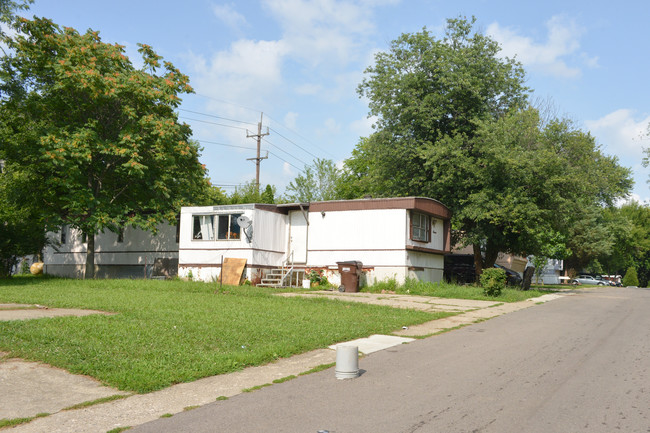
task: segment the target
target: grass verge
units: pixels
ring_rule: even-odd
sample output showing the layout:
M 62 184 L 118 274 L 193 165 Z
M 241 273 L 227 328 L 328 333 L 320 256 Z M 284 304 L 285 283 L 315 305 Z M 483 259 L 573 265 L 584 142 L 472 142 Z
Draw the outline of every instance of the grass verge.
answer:
M 195 282 L 138 280 L 74 280 L 50 278 L 14 278 L 0 281 L 0 303 L 40 304 L 53 307 L 94 309 L 117 313 L 111 316 L 97 315 L 0 322 L 0 351 L 10 352 L 10 356 L 42 362 L 65 369 L 73 373 L 92 376 L 117 389 L 143 393 L 209 376 L 236 371 L 248 366 L 261 365 L 277 359 L 373 334 L 387 334 L 402 327 L 421 323 L 445 316 L 440 314 L 315 298 L 291 298 L 272 296 L 275 290 L 250 287 L 229 287 L 226 293 L 215 294 L 215 285 Z
M 99 404 L 106 403 L 112 401 L 123 399 L 129 397 L 129 395 L 116 394 L 111 396 L 100 398 L 94 400 L 81 403 L 70 406 L 63 409 L 64 410 L 73 410 L 85 408 Z
M 486 296 L 483 292 L 483 288 L 478 286 L 466 285 L 457 285 L 444 282 L 435 283 L 423 282 L 411 279 L 407 279 L 404 284 L 399 284 L 393 279 L 379 282 L 371 286 L 365 287 L 360 291 L 373 293 L 392 292 L 399 294 L 405 294 L 445 298 L 483 300 L 512 303 L 510 302 L 517 302 L 547 294 L 552 291 L 547 290 L 533 289 L 526 291 L 508 287 L 502 291 L 501 295 L 497 297 Z
M 8 419 L 0 419 L 0 429 L 6 429 L 4 428 L 14 427 L 18 425 L 23 424 L 30 422 L 35 419 L 48 416 L 51 414 L 49 413 L 40 413 L 36 415 L 31 417 L 18 418 Z

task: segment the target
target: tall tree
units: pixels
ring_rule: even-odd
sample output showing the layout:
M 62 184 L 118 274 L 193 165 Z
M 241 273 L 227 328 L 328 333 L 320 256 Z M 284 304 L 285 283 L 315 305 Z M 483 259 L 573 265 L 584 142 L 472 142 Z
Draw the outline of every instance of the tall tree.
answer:
M 13 268 L 21 256 L 30 255 L 39 255 L 47 241 L 40 206 L 32 199 L 31 186 L 35 180 L 28 171 L 18 171 L 15 166 L 9 163 L 0 163 L 0 278 L 10 276 Z
M 517 62 L 500 56 L 498 43 L 472 30 L 474 20 L 450 19 L 444 37 L 440 41 L 425 30 L 415 34 L 404 34 L 391 44 L 390 50 L 376 55 L 375 64 L 366 70 L 367 75 L 359 87 L 359 93 L 370 100 L 370 114 L 377 116 L 376 132 L 359 143 L 354 154 L 346 163 L 345 176 L 350 179 L 358 178 L 359 193 L 381 196 L 425 195 L 440 200 L 452 209 L 455 239 L 465 245 L 473 245 L 477 272 L 492 266 L 500 251 L 524 255 L 564 250 L 573 210 L 612 202 L 613 198 L 626 194 L 630 185 L 629 172 L 618 165 L 617 160 L 602 154 L 591 137 L 564 121 L 543 122 L 538 111 L 527 106 L 528 90 L 524 85 L 524 70 Z
M 326 201 L 339 198 L 337 192 L 337 187 L 341 172 L 332 160 L 318 158 L 314 160 L 312 165 L 305 167 L 302 173 L 297 176 L 286 188 L 286 193 L 288 201 L 299 202 Z
M 30 4 L 33 3 L 33 0 L 0 0 L 0 22 L 8 26 L 12 26 L 14 22 L 16 16 L 15 15 L 16 11 L 28 9 Z M 0 37 L 6 37 L 4 30 L 0 27 Z
M 275 186 L 267 185 L 263 191 L 260 190 L 256 182 L 252 180 L 235 189 L 226 199 L 227 204 L 267 203 L 271 204 L 276 202 L 275 197 L 276 190 Z
M 603 264 L 606 273 L 623 275 L 628 267 L 634 267 L 637 271 L 641 285 L 646 286 L 650 277 L 650 206 L 632 201 L 617 207 L 609 208 L 604 211 L 603 218 L 606 224 L 606 231 L 613 237 L 613 248 L 609 251 L 601 251 L 597 259 Z
M 190 140 L 191 131 L 188 125 L 179 122 L 174 110 L 180 103 L 179 94 L 192 92 L 188 78 L 167 61 L 161 66 L 161 58 L 148 45 L 139 45 L 144 64 L 143 69 L 136 69 L 125 55 L 123 46 L 101 42 L 98 32 L 88 30 L 84 35 L 71 28 L 62 28 L 47 19 L 35 18 L 34 20 L 20 19 L 16 25 L 17 36 L 4 39 L 10 52 L 0 63 L 0 119 L 6 159 L 20 166 L 30 168 L 38 179 L 36 196 L 47 215 L 47 226 L 53 228 L 64 224 L 80 229 L 87 237 L 86 277 L 94 276 L 94 235 L 100 231 L 130 225 L 152 230 L 163 220 L 175 221 L 179 207 L 189 199 L 191 194 L 203 188 L 205 169 L 198 161 L 199 147 Z

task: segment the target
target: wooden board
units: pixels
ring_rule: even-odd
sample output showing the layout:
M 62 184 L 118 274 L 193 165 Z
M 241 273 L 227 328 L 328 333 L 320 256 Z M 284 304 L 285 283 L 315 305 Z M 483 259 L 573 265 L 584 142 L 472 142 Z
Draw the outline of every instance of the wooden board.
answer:
M 222 284 L 229 285 L 239 285 L 241 280 L 243 271 L 246 265 L 247 259 L 231 258 L 223 258 L 223 267 L 221 271 L 222 280 Z

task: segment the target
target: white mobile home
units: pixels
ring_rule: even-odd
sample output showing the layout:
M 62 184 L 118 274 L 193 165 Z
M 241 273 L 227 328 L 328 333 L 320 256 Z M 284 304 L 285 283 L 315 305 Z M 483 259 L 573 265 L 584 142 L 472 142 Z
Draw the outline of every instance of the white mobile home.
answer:
M 316 268 L 325 270 L 336 281 L 337 262 L 354 260 L 363 262 L 363 270 L 368 283 L 389 278 L 402 282 L 408 277 L 428 281 L 441 281 L 443 276 L 444 254 L 450 252 L 450 210 L 437 200 L 418 197 L 399 198 L 350 200 L 276 205 L 256 204 L 217 206 L 185 207 L 181 209 L 179 253 L 179 276 L 184 277 L 190 276 L 205 281 L 217 281 L 224 258 L 241 258 L 247 261 L 245 277 L 258 284 L 266 273 L 287 263 L 299 271 Z
M 95 265 L 97 278 L 144 278 L 173 276 L 177 274 L 178 266 L 178 231 L 176 226 L 161 223 L 156 235 L 144 230 L 128 227 L 117 234 L 107 230 L 95 236 Z M 43 257 L 45 274 L 76 278 L 83 278 L 85 270 L 87 243 L 80 231 L 65 226 L 58 232 L 49 234 L 54 245 L 45 248 Z

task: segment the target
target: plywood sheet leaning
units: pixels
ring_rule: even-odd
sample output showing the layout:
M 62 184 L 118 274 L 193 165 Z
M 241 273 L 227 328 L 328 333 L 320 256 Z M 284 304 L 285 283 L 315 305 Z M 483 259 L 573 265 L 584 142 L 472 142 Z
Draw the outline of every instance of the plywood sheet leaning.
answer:
M 223 258 L 223 266 L 221 272 L 222 280 L 222 284 L 229 285 L 239 285 L 241 280 L 243 271 L 246 265 L 247 259 L 233 258 Z

